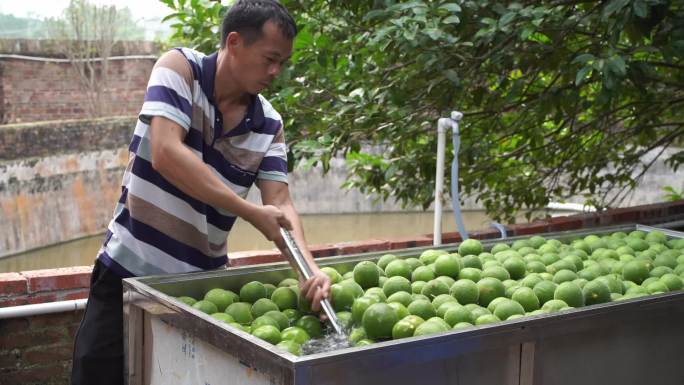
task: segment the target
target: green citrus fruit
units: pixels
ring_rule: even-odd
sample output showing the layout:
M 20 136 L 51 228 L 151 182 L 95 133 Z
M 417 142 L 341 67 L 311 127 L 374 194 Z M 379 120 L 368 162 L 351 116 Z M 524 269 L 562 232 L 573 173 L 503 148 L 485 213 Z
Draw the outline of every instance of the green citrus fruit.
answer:
M 218 310 L 215 304 L 212 302 L 205 300 L 201 300 L 192 305 L 192 307 L 201 311 L 208 314 L 212 314 L 217 312 Z
M 296 309 L 298 300 L 296 292 L 289 287 L 279 287 L 274 290 L 271 296 L 271 300 L 280 310 L 291 309 Z
M 410 314 L 418 316 L 425 320 L 435 316 L 436 315 L 436 311 L 434 307 L 430 301 L 424 300 L 418 299 L 420 300 L 415 300 L 408 305 L 407 309 Z
M 560 300 L 564 301 L 567 305 L 574 307 L 580 307 L 584 305 L 585 301 L 582 289 L 579 286 L 572 282 L 561 282 L 555 290 L 554 295 L 554 299 Z
M 252 332 L 252 335 L 263 340 L 275 345 L 279 343 L 281 339 L 280 331 L 275 326 L 269 325 L 266 325 L 255 328 Z
M 479 288 L 475 282 L 467 279 L 460 279 L 451 286 L 449 293 L 461 304 L 477 303 L 479 298 Z
M 233 295 L 227 291 L 223 289 L 219 288 L 215 288 L 210 290 L 205 294 L 204 299 L 211 302 L 215 304 L 219 312 L 223 312 L 226 308 L 236 300 Z
M 492 300 L 498 297 L 503 297 L 505 294 L 505 288 L 500 280 L 490 277 L 485 277 L 480 280 L 477 284 L 479 291 L 479 296 L 478 300 L 479 304 L 483 306 L 487 306 Z
M 295 342 L 299 344 L 303 344 L 311 338 L 307 332 L 301 327 L 293 326 L 294 327 L 289 327 L 285 329 L 281 332 L 281 336 L 282 340 L 290 340 Z
M 587 305 L 594 305 L 598 303 L 610 302 L 610 291 L 607 285 L 601 281 L 597 279 L 586 283 L 582 289 L 584 295 L 584 299 Z M 567 305 L 570 305 L 569 301 Z
M 240 301 L 243 302 L 255 303 L 259 299 L 263 298 L 267 298 L 267 290 L 265 286 L 260 282 L 256 281 L 252 281 L 242 286 L 239 293 Z
M 274 310 L 279 311 L 278 306 L 274 302 L 269 299 L 265 298 L 260 298 L 252 305 L 251 310 L 252 314 L 254 318 L 264 315 L 266 312 Z
M 253 316 L 251 310 L 251 304 L 244 302 L 235 302 L 228 306 L 225 312 L 233 317 L 235 321 L 243 325 L 249 325 L 253 320 Z
M 396 293 L 401 292 L 412 293 L 412 284 L 408 279 L 403 276 L 393 276 L 389 277 L 383 286 L 382 289 L 386 297 L 390 297 L 392 295 Z
M 305 330 L 310 337 L 315 338 L 320 338 L 322 335 L 322 327 L 320 322 L 318 318 L 314 316 L 310 315 L 305 315 L 295 322 L 295 326 L 297 326 Z
M 368 261 L 362 261 L 357 264 L 354 268 L 353 272 L 354 276 L 354 281 L 358 284 L 364 289 L 377 286 L 379 281 L 380 274 L 378 270 L 378 266 L 372 262 Z
M 300 356 L 302 354 L 301 345 L 294 341 L 288 340 L 283 340 L 276 344 L 277 347 L 286 351 L 296 356 Z
M 387 277 L 401 276 L 407 279 L 407 280 L 411 278 L 412 269 L 408 263 L 404 260 L 400 259 L 397 259 L 392 261 L 386 266 L 385 271 Z
M 460 243 L 458 249 L 458 253 L 463 256 L 470 255 L 478 255 L 483 252 L 483 248 L 481 242 L 475 239 L 468 239 Z
M 372 339 L 384 339 L 392 337 L 392 328 L 398 321 L 397 313 L 394 308 L 384 303 L 377 303 L 372 305 L 363 313 L 362 322 L 363 327 L 366 332 L 368 337 Z

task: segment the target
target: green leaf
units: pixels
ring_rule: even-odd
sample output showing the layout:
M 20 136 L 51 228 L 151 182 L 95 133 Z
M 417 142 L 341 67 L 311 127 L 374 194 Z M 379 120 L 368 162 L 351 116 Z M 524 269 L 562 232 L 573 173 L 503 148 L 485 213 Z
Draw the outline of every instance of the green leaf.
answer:
M 499 24 L 501 25 L 505 25 L 510 23 L 516 16 L 516 12 L 509 12 L 505 14 L 499 19 Z
M 594 59 L 595 58 L 594 55 L 586 53 L 587 54 L 581 54 L 576 57 L 573 60 L 571 64 L 579 63 L 580 64 L 584 64 Z
M 534 33 L 535 29 L 531 27 L 524 27 L 521 32 L 520 35 L 520 39 L 524 41 L 525 40 L 526 40 Z
M 445 24 L 456 24 L 460 23 L 460 20 L 458 16 L 453 15 L 448 17 L 441 21 Z
M 355 89 L 349 93 L 349 97 L 351 98 L 355 98 L 355 97 L 359 98 L 363 98 L 365 91 L 363 88 L 357 88 Z
M 362 20 L 367 21 L 374 19 L 384 17 L 387 13 L 387 11 L 383 9 L 380 9 L 376 10 L 372 10 L 367 13 Z
M 439 6 L 439 9 L 444 9 L 451 12 L 461 12 L 462 10 L 460 6 L 456 3 L 447 3 Z
M 415 8 L 423 8 L 427 7 L 427 5 L 420 1 L 412 1 L 410 2 L 404 3 L 400 3 L 390 6 L 388 9 L 395 11 L 395 10 L 402 11 Z
M 457 72 L 452 69 L 447 69 L 449 70 L 444 71 L 444 74 L 447 79 L 451 81 L 454 85 L 458 86 L 460 84 L 460 80 L 458 76 Z
M 548 44 L 552 42 L 551 41 L 549 37 L 545 34 L 540 32 L 534 32 L 534 33 L 530 35 L 529 40 L 544 44 Z
M 628 4 L 630 0 L 611 0 L 606 6 L 603 11 L 605 16 L 607 17 L 621 10 Z
M 437 40 L 442 36 L 442 32 L 440 29 L 434 28 L 428 28 L 423 31 L 423 32 L 427 34 L 432 40 Z
M 496 25 L 497 21 L 494 19 L 488 17 L 484 17 L 486 18 L 481 19 L 481 22 L 487 25 L 491 26 Z
M 647 3 L 643 1 L 639 0 L 636 0 L 632 5 L 632 7 L 636 16 L 643 19 L 647 18 L 649 13 L 649 7 Z
M 594 69 L 590 66 L 585 66 L 577 72 L 575 81 L 575 85 L 578 86 L 582 84 L 587 76 Z
M 622 57 L 617 55 L 612 57 L 611 57 L 607 63 L 607 68 L 615 74 L 617 75 L 624 76 L 626 73 L 626 66 L 624 61 Z

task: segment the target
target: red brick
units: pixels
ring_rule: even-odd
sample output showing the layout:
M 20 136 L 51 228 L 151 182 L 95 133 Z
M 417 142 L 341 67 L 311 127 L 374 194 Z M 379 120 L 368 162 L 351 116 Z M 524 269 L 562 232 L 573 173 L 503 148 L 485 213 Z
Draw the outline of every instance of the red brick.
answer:
M 649 205 L 639 206 L 640 220 L 643 222 L 659 222 L 659 219 L 665 217 L 667 214 L 667 210 L 665 204 L 653 204 Z
M 0 350 L 3 350 L 11 348 L 23 348 L 27 347 L 53 344 L 63 341 L 67 335 L 65 328 L 46 328 L 34 331 L 29 329 L 23 332 L 18 332 L 7 335 L 0 335 Z
M 0 308 L 5 307 L 19 306 L 28 304 L 28 297 L 26 296 L 23 296 L 19 297 L 0 298 Z
M 393 250 L 398 249 L 411 248 L 416 247 L 429 246 L 433 245 L 433 239 L 425 236 L 420 236 L 418 237 L 406 237 L 388 238 L 387 241 L 389 244 L 389 249 Z
M 12 272 L 10 273 L 0 273 L 0 297 L 13 296 L 21 295 L 27 293 L 27 280 L 23 275 L 16 273 Z
M 22 352 L 18 349 L 12 349 L 6 351 L 0 352 L 0 373 L 5 369 L 16 369 L 22 366 Z
M 80 320 L 79 323 L 75 324 L 68 325 L 66 326 L 68 338 L 69 341 L 73 341 L 75 338 L 77 332 L 80 325 Z M 84 310 L 74 311 L 74 317 L 78 317 L 76 318 L 81 319 L 83 318 Z
M 680 215 L 684 214 L 684 199 L 683 199 L 672 202 L 669 202 L 669 203 L 666 208 L 667 214 L 670 216 Z
M 535 222 L 533 223 L 529 223 L 512 225 L 508 228 L 511 232 L 511 235 L 516 236 L 536 234 L 547 232 L 548 226 L 547 222 Z
M 25 317 L 19 318 L 0 319 L 0 335 L 7 335 L 11 333 L 19 332 L 23 332 L 29 328 L 29 319 Z
M 443 244 L 456 243 L 463 241 L 462 240 L 461 234 L 457 232 L 448 232 L 446 233 L 442 233 L 442 242 Z M 433 234 L 426 234 L 425 236 L 432 239 L 433 238 Z
M 286 257 L 282 256 L 278 251 L 261 250 L 263 251 L 254 251 L 230 253 L 229 256 L 229 267 L 252 265 L 284 261 Z
M 562 217 L 554 217 L 549 220 L 548 230 L 552 232 L 563 231 L 574 230 L 582 228 L 583 223 L 582 219 L 575 216 L 564 216 Z
M 470 238 L 479 239 L 492 239 L 501 238 L 501 234 L 499 230 L 495 229 L 484 229 L 482 230 L 478 230 L 474 231 L 469 234 Z
M 80 290 L 73 291 L 66 293 L 62 293 L 58 296 L 58 300 L 65 300 L 63 301 L 70 300 L 83 299 L 88 298 L 89 293 L 89 289 L 82 289 Z
M 59 346 L 57 347 L 41 347 L 24 352 L 23 356 L 26 364 L 32 365 L 39 364 L 47 364 L 62 361 L 67 361 L 71 360 L 73 352 L 73 346 Z
M 619 208 L 608 210 L 605 215 L 611 217 L 612 223 L 616 224 L 623 223 L 637 223 L 639 220 L 639 212 L 633 208 L 628 207 L 624 208 Z
M 337 249 L 334 245 L 328 244 L 322 244 L 318 245 L 310 245 L 309 250 L 313 256 L 315 258 L 328 257 L 337 255 Z
M 67 312 L 54 313 L 48 314 L 44 314 L 28 317 L 28 321 L 30 322 L 30 328 L 33 330 L 37 330 L 43 328 L 70 326 L 74 324 L 79 324 L 83 315 L 78 311 L 69 311 Z
M 389 246 L 388 241 L 384 240 L 374 239 L 369 240 L 354 242 L 343 242 L 334 245 L 336 246 L 338 255 L 345 255 L 369 252 L 373 251 L 377 251 L 388 250 Z
M 44 303 L 53 302 L 57 301 L 57 294 L 56 292 L 53 292 L 49 293 L 43 293 L 31 295 L 28 296 L 27 299 L 28 304 L 37 304 Z
M 600 219 L 600 217 L 601 213 L 589 213 L 585 214 L 579 214 L 572 217 L 582 220 L 582 224 L 581 228 L 593 228 L 598 226 L 601 224 Z
M 28 279 L 28 287 L 29 293 L 58 290 L 85 288 L 89 287 L 92 267 L 86 266 L 28 271 L 21 272 Z
M 69 366 L 62 363 L 54 363 L 48 366 L 25 368 L 19 369 L 14 371 L 10 371 L 2 375 L 4 381 L 8 384 L 21 384 L 36 383 L 40 384 L 55 383 L 54 381 L 56 377 L 68 378 L 68 368 Z

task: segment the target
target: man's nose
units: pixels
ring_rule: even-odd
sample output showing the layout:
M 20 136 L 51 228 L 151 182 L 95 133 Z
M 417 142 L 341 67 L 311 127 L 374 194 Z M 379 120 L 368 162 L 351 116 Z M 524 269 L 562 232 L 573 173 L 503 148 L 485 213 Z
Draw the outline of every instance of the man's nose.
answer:
M 269 75 L 273 76 L 274 78 L 278 76 L 280 74 L 282 66 L 279 64 L 274 64 L 269 67 Z

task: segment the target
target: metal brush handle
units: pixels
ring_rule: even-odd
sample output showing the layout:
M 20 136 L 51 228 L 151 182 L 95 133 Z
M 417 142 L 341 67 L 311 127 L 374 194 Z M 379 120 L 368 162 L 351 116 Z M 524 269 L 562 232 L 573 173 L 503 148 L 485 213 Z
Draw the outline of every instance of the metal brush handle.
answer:
M 285 242 L 288 251 L 294 260 L 298 269 L 306 280 L 310 279 L 313 275 L 313 274 L 304 257 L 290 233 L 289 231 L 281 227 L 280 232 Z M 339 324 L 335 313 L 328 299 L 325 298 L 321 300 L 321 305 L 328 319 L 338 334 L 342 334 L 343 331 Z

